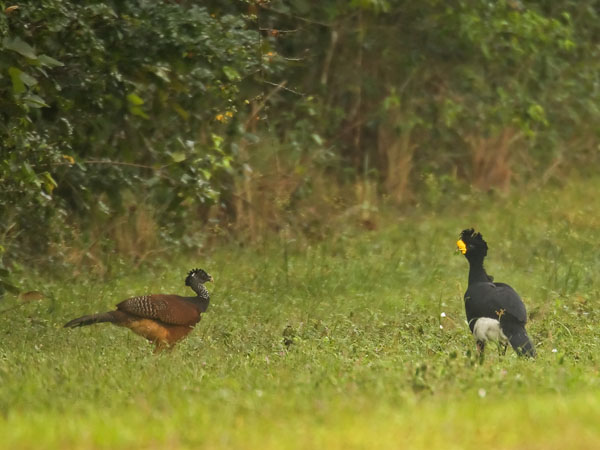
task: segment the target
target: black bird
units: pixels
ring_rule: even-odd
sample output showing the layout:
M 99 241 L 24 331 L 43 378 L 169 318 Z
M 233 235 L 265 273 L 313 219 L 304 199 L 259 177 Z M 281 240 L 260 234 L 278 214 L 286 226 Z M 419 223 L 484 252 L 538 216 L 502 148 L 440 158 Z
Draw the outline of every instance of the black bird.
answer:
M 522 300 L 515 290 L 507 284 L 494 282 L 492 277 L 488 276 L 483 265 L 484 259 L 487 254 L 488 247 L 482 236 L 471 228 L 463 230 L 457 243 L 458 250 L 467 258 L 470 266 L 469 270 L 468 287 L 464 297 L 466 314 L 469 327 L 477 342 L 477 347 L 482 357 L 486 341 L 493 341 L 503 344 L 505 354 L 508 341 L 519 356 L 536 357 L 536 351 L 525 329 L 527 318 L 526 308 Z

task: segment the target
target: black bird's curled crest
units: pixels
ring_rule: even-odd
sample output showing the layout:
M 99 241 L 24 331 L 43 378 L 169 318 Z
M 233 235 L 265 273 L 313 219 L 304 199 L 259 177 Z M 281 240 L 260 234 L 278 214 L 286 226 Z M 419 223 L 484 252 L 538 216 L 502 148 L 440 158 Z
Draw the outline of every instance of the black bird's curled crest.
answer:
M 460 239 L 464 242 L 467 248 L 467 252 L 475 251 L 483 256 L 486 256 L 488 248 L 487 244 L 480 233 L 476 232 L 473 228 L 462 230 L 460 235 Z

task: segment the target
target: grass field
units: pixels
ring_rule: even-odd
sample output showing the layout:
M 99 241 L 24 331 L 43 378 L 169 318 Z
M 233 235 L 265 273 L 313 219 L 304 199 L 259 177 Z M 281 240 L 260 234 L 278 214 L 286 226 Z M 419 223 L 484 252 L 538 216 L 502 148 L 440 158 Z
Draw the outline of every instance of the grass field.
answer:
M 48 298 L 0 313 L 0 448 L 182 448 L 341 449 L 378 448 L 455 449 L 506 448 L 529 449 L 600 448 L 599 308 L 600 240 L 600 178 L 517 193 L 506 198 L 481 194 L 455 198 L 433 209 L 418 208 L 401 216 L 382 218 L 377 231 L 340 230 L 321 243 L 279 239 L 253 246 L 226 245 L 200 256 L 175 259 L 150 272 L 125 273 L 106 282 L 81 278 L 53 282 L 50 276 L 26 280 L 26 288 L 42 290 Z M 502 357 L 489 345 L 485 361 L 479 365 L 464 317 L 462 296 L 466 287 L 468 264 L 455 250 L 456 237 L 467 225 L 480 229 L 490 246 L 486 267 L 496 280 L 508 282 L 522 295 L 530 313 L 529 331 L 539 354 L 535 361 L 520 359 L 510 350 Z M 183 280 L 188 269 L 199 265 L 215 276 L 210 309 L 191 336 L 172 352 L 154 356 L 148 343 L 126 330 L 105 324 L 65 331 L 61 324 L 79 315 L 105 310 L 129 295 L 156 292 L 186 293 Z M 18 299 L 0 300 L 0 311 L 17 305 Z M 283 333 L 291 344 L 283 344 Z

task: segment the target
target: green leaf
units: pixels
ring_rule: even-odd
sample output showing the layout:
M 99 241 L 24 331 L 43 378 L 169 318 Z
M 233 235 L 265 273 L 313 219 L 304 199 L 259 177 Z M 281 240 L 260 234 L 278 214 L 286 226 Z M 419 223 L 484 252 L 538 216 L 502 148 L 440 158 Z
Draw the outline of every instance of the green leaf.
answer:
M 170 154 L 170 155 L 174 162 L 178 163 L 183 161 L 187 158 L 185 153 L 183 152 L 174 152 Z
M 153 66 L 149 65 L 144 67 L 147 68 L 147 69 L 159 78 L 168 83 L 172 82 L 171 81 L 169 75 L 171 70 L 169 67 L 163 66 Z
M 45 172 L 41 174 L 41 176 L 44 181 L 44 186 L 47 192 L 51 194 L 52 192 L 58 185 L 49 172 Z
M 11 41 L 7 36 L 3 41 L 3 46 L 5 49 L 14 51 L 30 59 L 35 60 L 37 59 L 37 55 L 36 55 L 34 50 L 31 46 L 21 39 L 17 37 Z
M 127 99 L 128 101 L 131 105 L 140 106 L 144 104 L 144 100 L 136 94 L 134 93 L 132 93 L 127 95 Z
M 127 94 L 127 99 L 129 103 L 129 109 L 130 113 L 136 116 L 148 119 L 149 117 L 147 114 L 140 106 L 144 104 L 144 100 L 135 93 Z
M 48 67 L 61 67 L 65 65 L 61 62 L 49 56 L 45 55 L 41 55 L 38 57 L 38 61 L 42 64 L 41 65 Z
M 8 69 L 9 74 L 11 78 L 13 88 L 13 92 L 17 95 L 24 93 L 26 89 L 22 79 L 21 80 L 21 75 L 23 72 L 19 69 L 13 66 Z
M 29 87 L 36 85 L 38 82 L 35 78 L 31 76 L 24 72 L 20 72 L 19 76 L 22 82 Z
M 199 170 L 205 180 L 210 180 L 212 175 L 210 171 L 211 170 L 201 168 L 200 170 Z
M 111 214 L 111 210 L 110 208 L 106 203 L 101 200 L 99 200 L 98 203 L 99 210 L 104 214 L 106 215 L 110 215 Z
M 548 123 L 545 112 L 544 108 L 541 105 L 537 104 L 533 104 L 529 106 L 527 111 L 530 118 L 537 122 L 541 123 L 545 125 L 548 125 Z
M 26 105 L 33 108 L 37 108 L 50 107 L 46 103 L 44 99 L 37 95 L 31 94 L 30 94 L 23 97 L 23 100 Z
M 23 179 L 32 185 L 38 187 L 36 188 L 41 188 L 42 183 L 33 169 L 29 163 L 26 161 L 21 165 L 21 170 L 23 177 Z
M 149 119 L 149 117 L 147 113 L 144 110 L 137 106 L 130 106 L 129 110 L 131 114 L 135 115 L 136 116 L 141 117 L 145 119 Z
M 211 138 L 213 142 L 214 148 L 216 150 L 221 150 L 221 149 L 224 139 L 223 137 L 218 135 L 214 133 L 211 133 Z
M 237 70 L 232 67 L 228 66 L 224 66 L 222 70 L 227 78 L 231 81 L 237 81 L 241 80 L 241 77 Z

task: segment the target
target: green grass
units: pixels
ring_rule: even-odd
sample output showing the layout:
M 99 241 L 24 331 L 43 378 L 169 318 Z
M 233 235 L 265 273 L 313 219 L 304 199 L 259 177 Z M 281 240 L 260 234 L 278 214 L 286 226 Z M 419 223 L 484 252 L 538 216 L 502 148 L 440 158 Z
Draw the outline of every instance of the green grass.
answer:
M 26 288 L 42 290 L 49 297 L 0 314 L 0 448 L 264 448 L 268 449 L 361 448 L 539 448 L 600 448 L 599 316 L 600 272 L 598 191 L 600 178 L 500 198 L 484 194 L 453 199 L 435 211 L 417 208 L 402 217 L 387 217 L 378 231 L 341 230 L 321 243 L 276 238 L 261 245 L 242 247 L 231 244 L 195 258 L 183 257 L 150 272 L 139 271 L 103 282 L 79 277 L 74 280 L 24 280 Z M 454 251 L 457 234 L 468 225 L 480 229 L 490 246 L 486 267 L 496 280 L 509 282 L 522 294 L 532 318 L 528 328 L 540 354 L 536 361 L 518 359 L 511 350 L 502 358 L 490 346 L 485 361 L 479 365 L 464 317 L 462 298 L 466 285 L 468 262 Z M 87 313 L 105 310 L 129 295 L 154 292 L 184 292 L 184 272 L 197 265 L 207 269 L 216 279 L 211 307 L 191 336 L 172 352 L 153 356 L 147 342 L 124 329 L 103 325 L 70 330 L 60 328 L 69 319 Z M 1 301 L 0 311 L 18 304 L 16 298 Z M 281 339 L 285 329 L 293 343 L 287 348 Z

